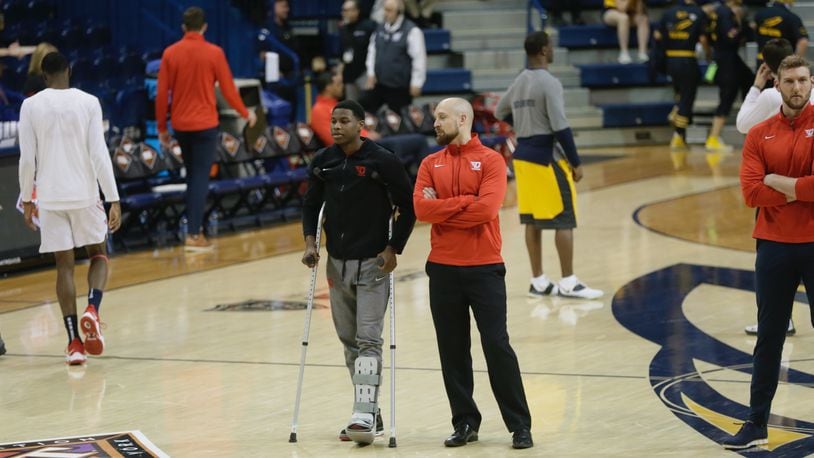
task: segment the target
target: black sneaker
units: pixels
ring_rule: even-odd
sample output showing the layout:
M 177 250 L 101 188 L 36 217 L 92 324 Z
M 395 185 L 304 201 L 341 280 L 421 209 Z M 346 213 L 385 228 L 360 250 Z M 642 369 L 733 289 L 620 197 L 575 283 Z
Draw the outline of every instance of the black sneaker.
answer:
M 725 449 L 736 450 L 750 448 L 754 446 L 768 444 L 767 426 L 758 426 L 750 421 L 746 421 L 737 434 L 724 440 L 721 444 Z
M 5 345 L 2 339 L 2 336 L 0 336 L 0 356 L 6 353 L 6 350 Z
M 556 284 L 552 282 L 549 282 L 546 288 L 542 290 L 538 290 L 534 285 L 535 284 L 530 284 L 529 292 L 529 296 L 533 297 L 542 296 L 552 296 L 552 295 L 556 296 L 559 292 Z

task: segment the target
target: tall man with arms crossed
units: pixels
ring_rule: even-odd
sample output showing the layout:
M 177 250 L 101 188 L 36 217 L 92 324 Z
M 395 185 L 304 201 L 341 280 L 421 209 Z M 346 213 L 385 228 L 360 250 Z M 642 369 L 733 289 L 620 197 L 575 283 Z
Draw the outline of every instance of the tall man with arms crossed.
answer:
M 334 144 L 320 151 L 314 158 L 309 169 L 309 181 L 303 208 L 303 229 L 306 245 L 302 263 L 313 268 L 320 259 L 315 241 L 320 210 L 324 202 L 324 219 L 328 255 L 327 270 L 332 316 L 338 336 L 344 347 L 345 361 L 355 387 L 355 402 L 352 416 L 347 427 L 340 432 L 340 441 L 352 440 L 367 444 L 373 442 L 374 436 L 383 429 L 377 406 L 382 364 L 382 334 L 389 295 L 389 275 L 397 266 L 396 254 L 401 254 L 416 221 L 410 196 L 411 184 L 405 170 L 395 155 L 372 141 L 360 136 L 365 117 L 363 107 L 354 101 L 342 101 L 332 108 L 330 122 Z M 398 208 L 391 236 L 387 235 L 393 213 L 393 205 Z
M 814 304 L 814 176 L 812 172 L 814 137 L 814 107 L 809 103 L 812 87 L 811 71 L 807 60 L 795 55 L 784 58 L 779 67 L 776 85 L 784 99 L 781 112 L 751 129 L 746 138 L 740 172 L 741 189 L 747 206 L 759 209 L 753 235 L 756 240 L 755 283 L 758 320 L 757 338 L 753 355 L 749 417 L 737 434 L 723 441 L 724 448 L 741 449 L 768 443 L 767 426 L 772 401 L 777 389 L 783 346 L 795 296 L 800 282 L 804 283 L 809 302 Z
M 531 419 L 516 355 L 510 344 L 506 324 L 506 306 L 505 268 L 501 254 L 501 239 L 498 213 L 503 201 L 507 185 L 507 168 L 504 160 L 497 152 L 482 145 L 478 137 L 471 134 L 473 111 L 471 105 L 463 99 L 449 98 L 440 102 L 435 111 L 435 126 L 437 143 L 446 147 L 426 158 L 421 163 L 413 195 L 413 201 L 418 219 L 431 223 L 431 250 L 425 267 L 429 278 L 430 306 L 435 327 L 444 383 L 452 413 L 453 434 L 444 442 L 447 447 L 462 446 L 478 439 L 477 434 L 482 418 L 473 397 L 474 384 L 470 348 L 470 306 L 476 320 L 487 365 L 490 383 L 506 426 L 513 435 L 513 448 L 532 448 Z
M 105 349 L 99 319 L 99 309 L 108 276 L 108 261 L 104 242 L 109 229 L 115 231 L 120 226 L 120 207 L 112 165 L 104 138 L 101 106 L 95 97 L 80 90 L 69 87 L 69 69 L 67 59 L 61 54 L 54 52 L 44 56 L 41 67 L 48 88 L 25 100 L 22 105 L 19 124 L 20 159 L 19 178 L 26 224 L 33 230 L 37 229 L 33 221 L 36 204 L 32 202 L 35 184 L 38 201 L 41 238 L 40 253 L 54 252 L 57 269 L 57 293 L 68 336 L 67 363 L 71 365 L 84 364 L 87 354 L 98 355 Z M 75 247 L 85 247 L 90 260 L 88 306 L 78 324 L 74 276 L 74 251 Z M 111 206 L 107 222 L 99 194 L 99 185 Z M 85 336 L 84 344 L 78 334 L 79 323 Z
M 559 294 L 563 296 L 593 299 L 603 295 L 602 291 L 590 288 L 577 279 L 573 271 L 573 230 L 576 226 L 576 194 L 574 183 L 582 178 L 581 162 L 575 146 L 572 133 L 565 115 L 562 84 L 546 70 L 553 59 L 553 47 L 546 32 L 533 32 L 526 37 L 524 44 L 529 67 L 519 75 L 498 103 L 495 116 L 506 120 L 511 114 L 518 141 L 514 159 L 520 219 L 525 226 L 525 239 L 532 270 L 532 277 L 529 295 Z M 553 229 L 563 277 L 556 285 L 543 274 L 541 229 Z
M 764 88 L 768 81 L 776 80 L 777 71 L 781 61 L 786 57 L 793 54 L 793 50 L 791 44 L 783 38 L 769 40 L 763 48 L 763 62 L 756 73 L 755 80 L 738 112 L 736 124 L 738 131 L 746 135 L 753 126 L 777 114 L 783 102 L 780 91 L 775 87 Z M 750 335 L 757 335 L 757 324 L 745 326 L 744 331 Z M 791 337 L 796 331 L 792 319 L 790 318 L 786 334 Z

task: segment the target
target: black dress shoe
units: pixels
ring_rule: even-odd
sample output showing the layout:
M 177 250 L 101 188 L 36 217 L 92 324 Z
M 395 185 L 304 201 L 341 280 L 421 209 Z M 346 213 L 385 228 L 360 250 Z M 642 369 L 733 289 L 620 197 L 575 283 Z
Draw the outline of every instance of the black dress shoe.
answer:
M 454 433 L 444 441 L 444 445 L 448 447 L 457 447 L 465 445 L 469 442 L 473 442 L 478 440 L 477 431 L 472 428 L 468 423 L 461 423 L 455 427 Z
M 533 442 L 530 431 L 526 428 L 513 432 L 512 447 L 516 449 L 524 449 L 533 447 Z

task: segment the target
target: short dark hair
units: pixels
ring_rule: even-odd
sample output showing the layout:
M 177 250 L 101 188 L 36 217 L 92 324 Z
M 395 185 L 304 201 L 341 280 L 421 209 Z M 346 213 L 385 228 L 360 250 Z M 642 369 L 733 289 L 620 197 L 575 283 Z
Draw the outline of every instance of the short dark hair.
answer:
M 183 17 L 183 24 L 188 31 L 198 31 L 202 29 L 206 21 L 205 18 L 205 14 L 202 8 L 193 6 L 185 10 Z
M 42 59 L 41 68 L 43 74 L 51 76 L 65 72 L 69 67 L 67 58 L 62 54 L 58 52 L 50 52 Z
M 326 88 L 333 83 L 333 80 L 337 72 L 335 69 L 331 69 L 318 74 L 315 80 L 316 89 L 318 94 L 323 92 Z
M 527 35 L 524 42 L 524 46 L 527 56 L 537 56 L 549 43 L 549 38 L 547 33 L 543 31 L 536 31 L 538 32 L 533 32 Z
M 363 107 L 357 102 L 353 100 L 345 100 L 340 102 L 334 107 L 332 111 L 339 109 L 346 109 L 351 111 L 356 119 L 360 121 L 365 121 L 365 112 Z
M 811 74 L 810 63 L 803 57 L 792 54 L 793 55 L 788 56 L 781 61 L 777 72 L 778 79 L 780 79 L 782 70 L 788 70 L 803 67 L 808 68 Z
M 773 73 L 777 74 L 779 66 L 782 60 L 788 56 L 793 54 L 793 49 L 789 41 L 783 38 L 769 40 L 762 49 L 762 57 L 764 61 Z

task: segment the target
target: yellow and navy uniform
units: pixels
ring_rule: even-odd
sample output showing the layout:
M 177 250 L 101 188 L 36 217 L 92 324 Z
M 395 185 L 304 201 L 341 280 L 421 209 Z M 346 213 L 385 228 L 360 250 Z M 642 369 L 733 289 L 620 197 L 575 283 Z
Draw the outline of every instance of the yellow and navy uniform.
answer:
M 716 110 L 716 116 L 729 116 L 733 104 L 739 92 L 743 98 L 749 90 L 754 79 L 754 75 L 751 70 L 743 61 L 738 53 L 740 47 L 745 40 L 744 31 L 744 26 L 733 10 L 725 3 L 715 8 L 708 16 L 708 33 L 714 52 L 714 59 L 718 67 L 715 77 L 715 82 L 719 88 L 719 104 Z
M 683 136 L 686 128 L 691 122 L 692 116 L 692 109 L 701 77 L 695 53 L 695 48 L 701 37 L 707 33 L 707 20 L 703 10 L 692 2 L 685 2 L 668 9 L 663 15 L 659 24 L 660 40 L 665 51 L 667 72 L 671 77 L 677 98 L 677 106 L 673 108 L 672 121 L 678 132 Z
M 787 5 L 778 2 L 774 2 L 756 13 L 754 17 L 757 29 L 756 32 L 756 40 L 758 47 L 758 59 L 762 60 L 762 50 L 764 46 L 769 40 L 779 38 L 786 38 L 794 49 L 799 39 L 808 38 L 808 33 L 800 17 L 791 11 Z

